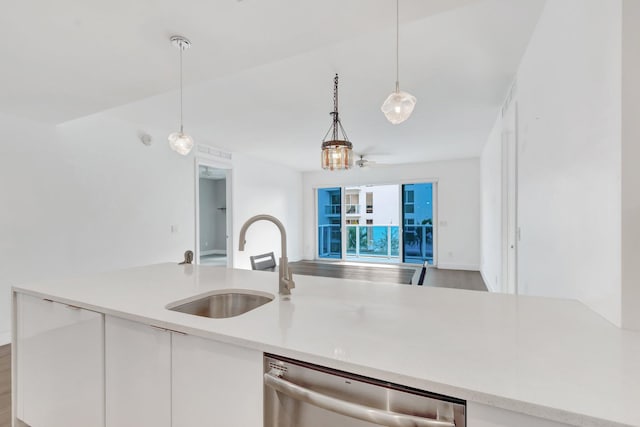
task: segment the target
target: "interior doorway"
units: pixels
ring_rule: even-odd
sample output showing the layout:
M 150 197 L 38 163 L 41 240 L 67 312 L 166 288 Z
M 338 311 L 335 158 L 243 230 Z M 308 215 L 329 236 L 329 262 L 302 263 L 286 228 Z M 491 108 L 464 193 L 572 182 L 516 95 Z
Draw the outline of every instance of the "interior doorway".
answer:
M 197 264 L 231 267 L 231 262 L 230 239 L 229 239 L 231 227 L 230 220 L 230 174 L 231 170 L 202 163 L 198 163 L 197 168 L 196 245 L 196 260 Z

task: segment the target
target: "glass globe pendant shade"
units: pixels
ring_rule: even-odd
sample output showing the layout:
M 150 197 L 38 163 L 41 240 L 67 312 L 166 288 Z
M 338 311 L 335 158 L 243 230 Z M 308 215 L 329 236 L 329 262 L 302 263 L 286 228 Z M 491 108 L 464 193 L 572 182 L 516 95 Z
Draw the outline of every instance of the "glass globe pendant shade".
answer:
M 191 152 L 194 143 L 192 138 L 188 135 L 182 132 L 174 132 L 169 135 L 168 139 L 171 149 L 184 156 L 185 156 Z
M 400 91 L 398 90 L 387 97 L 382 106 L 381 109 L 388 121 L 395 125 L 403 122 L 409 118 L 413 111 L 417 100 L 414 96 L 406 92 Z
M 343 170 L 350 169 L 353 165 L 352 145 L 349 141 L 336 140 L 332 141 L 325 141 L 322 146 L 321 157 L 321 164 L 323 169 L 328 170 Z

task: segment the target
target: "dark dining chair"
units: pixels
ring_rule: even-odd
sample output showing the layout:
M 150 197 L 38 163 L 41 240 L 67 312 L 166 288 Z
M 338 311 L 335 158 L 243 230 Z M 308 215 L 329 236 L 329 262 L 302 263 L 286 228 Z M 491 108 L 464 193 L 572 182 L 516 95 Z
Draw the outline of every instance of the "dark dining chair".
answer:
M 275 259 L 274 252 L 254 256 L 250 256 L 251 265 L 253 270 L 271 271 L 275 271 L 277 265 Z
M 429 267 L 430 267 L 428 261 L 424 261 L 422 268 L 419 271 L 419 273 L 417 269 L 416 272 L 409 283 L 420 286 L 423 286 Z

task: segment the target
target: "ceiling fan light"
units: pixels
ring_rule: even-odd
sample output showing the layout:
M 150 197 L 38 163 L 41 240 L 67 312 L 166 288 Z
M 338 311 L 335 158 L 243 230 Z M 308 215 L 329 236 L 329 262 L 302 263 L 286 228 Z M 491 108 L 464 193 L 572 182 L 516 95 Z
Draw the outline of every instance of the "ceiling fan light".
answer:
M 194 143 L 192 138 L 188 135 L 181 132 L 175 132 L 170 134 L 168 138 L 169 144 L 172 150 L 184 156 L 188 155 L 192 149 Z
M 389 95 L 382 105 L 381 109 L 388 121 L 394 124 L 402 123 L 410 117 L 415 107 L 417 100 L 414 96 L 406 92 L 400 91 L 396 91 Z

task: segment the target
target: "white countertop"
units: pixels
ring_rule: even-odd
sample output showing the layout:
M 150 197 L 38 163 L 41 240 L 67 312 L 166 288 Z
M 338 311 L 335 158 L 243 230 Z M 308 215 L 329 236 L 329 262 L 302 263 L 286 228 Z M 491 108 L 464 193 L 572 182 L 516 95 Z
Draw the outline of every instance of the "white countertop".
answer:
M 296 285 L 290 300 L 277 296 L 277 275 L 272 273 L 199 266 L 161 264 L 80 278 L 15 286 L 16 290 L 112 315 L 281 355 L 514 411 L 580 426 L 640 425 L 640 333 L 618 329 L 577 301 L 513 296 L 479 292 L 344 280 L 296 275 Z M 199 294 L 225 288 L 258 290 L 276 295 L 274 301 L 240 316 L 227 319 L 211 319 L 166 310 L 166 304 Z

